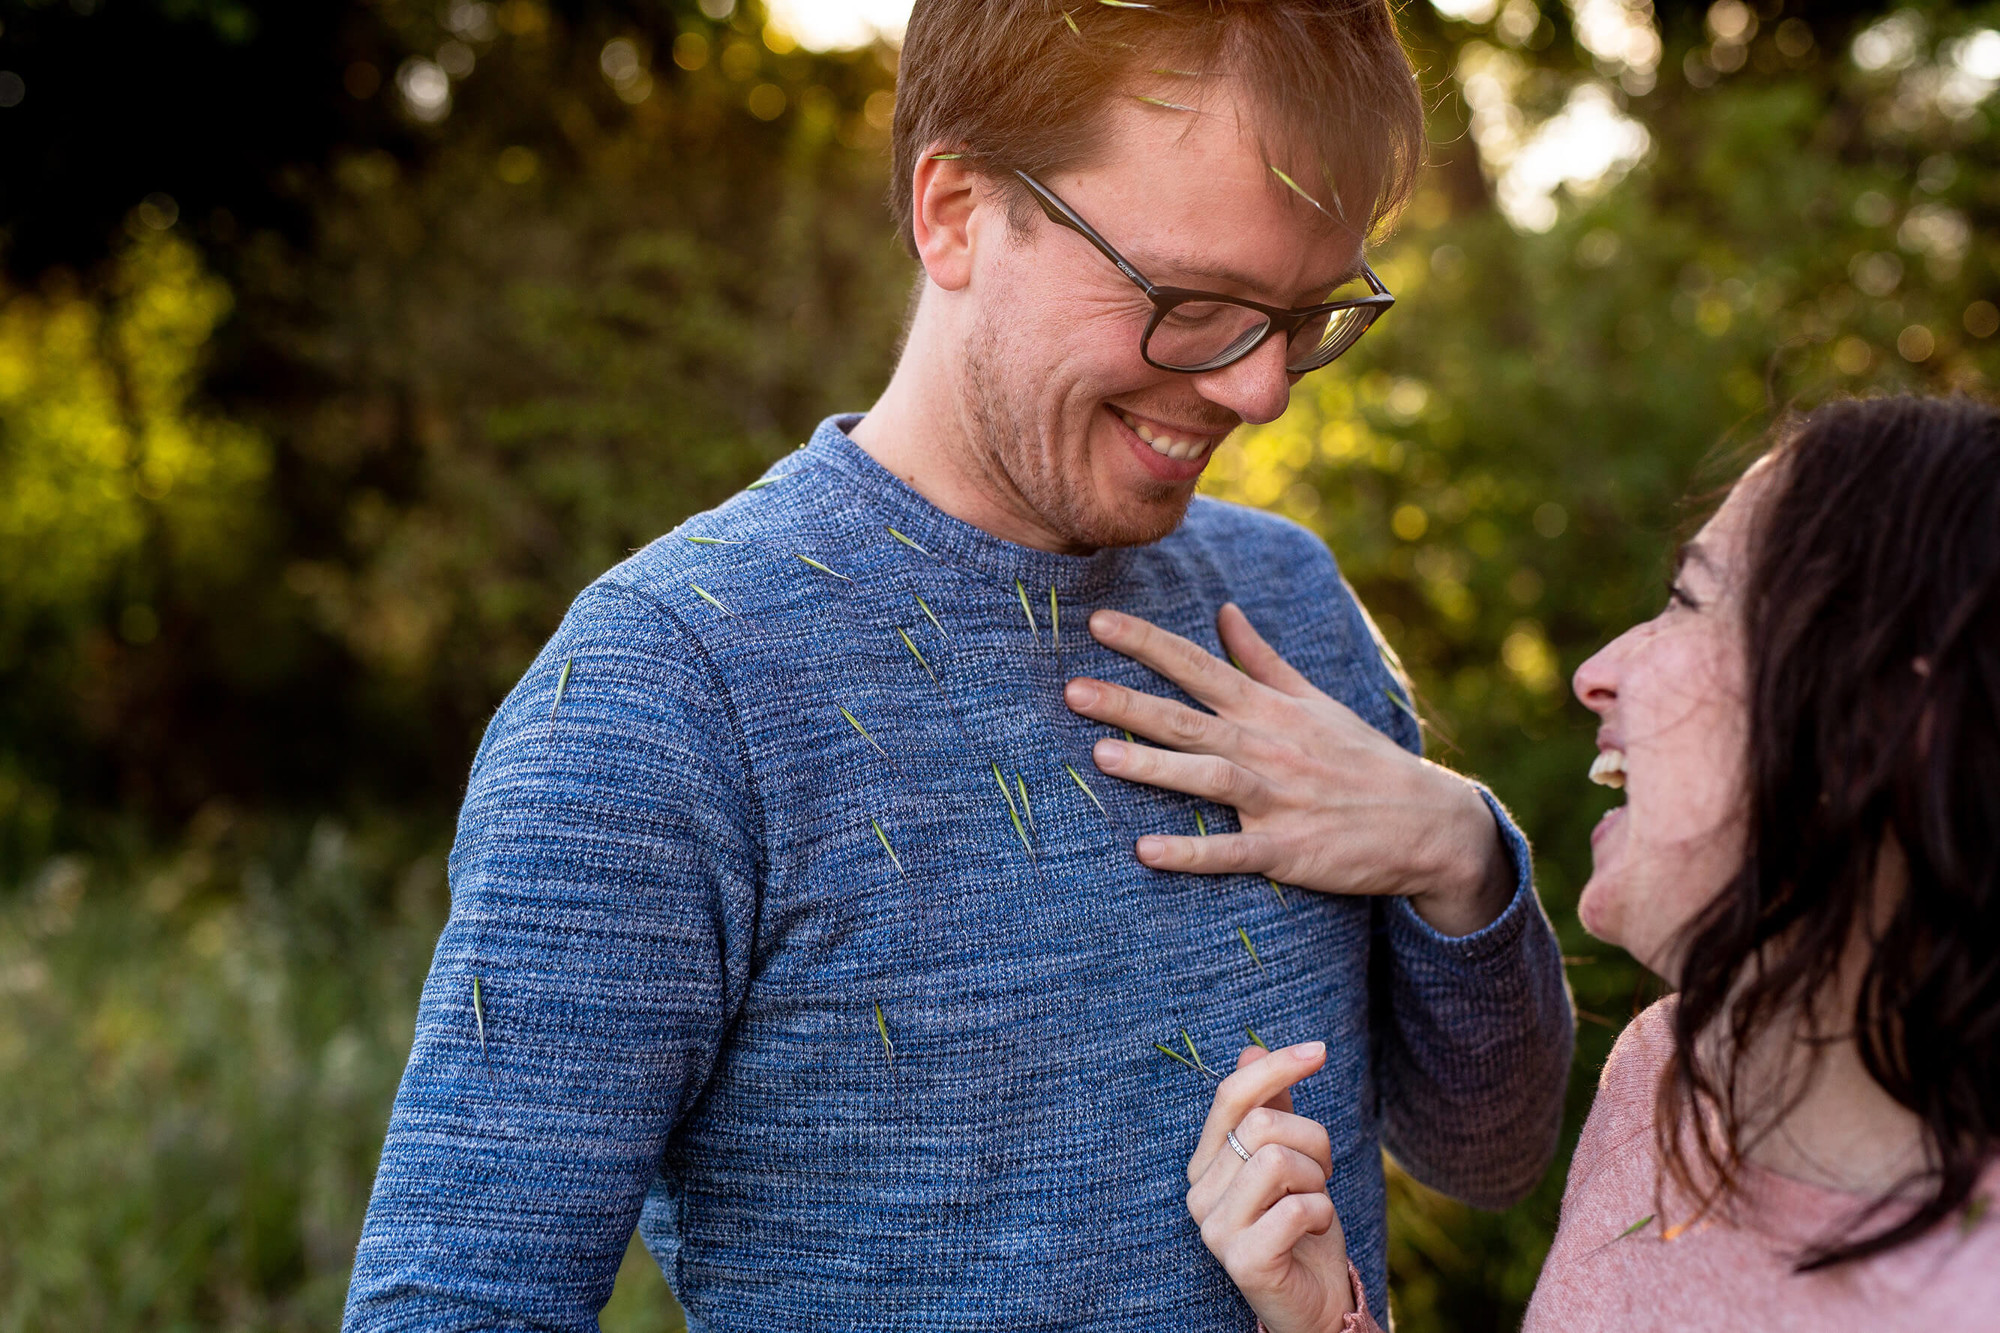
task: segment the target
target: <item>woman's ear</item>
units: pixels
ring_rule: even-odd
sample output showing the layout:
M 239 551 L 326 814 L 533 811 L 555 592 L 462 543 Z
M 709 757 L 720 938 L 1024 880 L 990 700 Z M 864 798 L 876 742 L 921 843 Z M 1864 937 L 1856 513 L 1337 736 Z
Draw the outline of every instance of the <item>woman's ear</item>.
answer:
M 934 143 L 920 156 L 912 177 L 912 233 L 919 259 L 932 283 L 947 291 L 961 291 L 970 281 L 972 270 L 973 219 L 982 202 L 982 178 L 945 144 Z

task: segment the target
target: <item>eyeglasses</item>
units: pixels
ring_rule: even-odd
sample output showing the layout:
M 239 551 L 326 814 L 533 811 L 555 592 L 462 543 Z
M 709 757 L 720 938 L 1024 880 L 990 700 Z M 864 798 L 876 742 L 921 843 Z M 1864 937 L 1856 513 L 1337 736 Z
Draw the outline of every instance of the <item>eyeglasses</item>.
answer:
M 1146 295 L 1154 308 L 1141 336 L 1141 357 L 1155 368 L 1183 374 L 1219 370 L 1252 354 L 1275 334 L 1287 340 L 1286 371 L 1299 375 L 1326 366 L 1349 349 L 1396 300 L 1365 262 L 1360 271 L 1372 295 L 1297 308 L 1274 307 L 1220 293 L 1155 285 L 1143 275 L 1055 193 L 1025 172 L 1016 171 L 1052 222 L 1080 233 Z

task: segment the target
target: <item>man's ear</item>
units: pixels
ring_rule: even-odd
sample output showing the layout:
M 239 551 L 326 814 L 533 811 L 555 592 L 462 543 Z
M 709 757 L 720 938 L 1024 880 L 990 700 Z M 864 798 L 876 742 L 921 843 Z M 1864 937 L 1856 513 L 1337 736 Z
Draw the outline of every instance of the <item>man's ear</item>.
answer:
M 982 179 L 962 159 L 937 156 L 952 151 L 947 144 L 933 144 L 920 156 L 913 175 L 912 233 L 920 260 L 933 284 L 948 291 L 962 290 L 971 280 L 973 219 L 983 198 Z

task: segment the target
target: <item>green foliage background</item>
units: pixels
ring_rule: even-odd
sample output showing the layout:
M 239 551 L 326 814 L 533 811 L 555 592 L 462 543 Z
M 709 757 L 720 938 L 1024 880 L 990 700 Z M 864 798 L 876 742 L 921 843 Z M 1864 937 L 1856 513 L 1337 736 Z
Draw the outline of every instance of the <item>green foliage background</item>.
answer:
M 0 0 L 0 63 L 29 89 L 0 123 L 0 427 L 0 1217 L 0 1330 L 331 1327 L 445 894 L 441 859 L 477 730 L 579 587 L 626 551 L 733 491 L 831 411 L 867 405 L 889 371 L 910 273 L 882 209 L 894 52 L 806 53 L 767 29 L 755 4 L 512 0 L 431 8 L 397 0 L 126 0 L 106 6 Z M 2000 365 L 1995 329 L 2000 133 L 1974 34 L 2000 24 L 2000 5 L 1657 5 L 1657 86 L 1634 94 L 1576 40 L 1585 6 L 1515 0 L 1462 22 L 1416 2 L 1403 10 L 1432 99 L 1435 167 L 1379 264 L 1400 304 L 1349 359 L 1300 385 L 1289 415 L 1218 457 L 1209 488 L 1295 516 L 1325 534 L 1426 696 L 1439 757 L 1487 777 L 1529 828 L 1584 1020 L 1571 1100 L 1573 1137 L 1614 1031 L 1652 992 L 1631 964 L 1575 928 L 1588 828 L 1608 801 L 1584 782 L 1592 727 L 1565 692 L 1568 671 L 1653 606 L 1686 496 L 1787 405 L 1897 386 L 1984 391 Z M 1508 1214 L 1478 1215 L 1394 1179 L 1394 1298 L 1405 1329 L 1513 1328 L 1555 1224 L 1561 1170 Z M 1507 165 L 1471 129 L 1471 101 L 1531 128 L 1597 85 L 1649 136 L 1629 175 L 1565 192 L 1546 231 L 1520 230 L 1494 204 Z M 604 1317 L 607 1329 L 677 1327 L 661 1278 L 635 1254 Z M 414 112 L 426 68 L 448 82 L 444 115 Z

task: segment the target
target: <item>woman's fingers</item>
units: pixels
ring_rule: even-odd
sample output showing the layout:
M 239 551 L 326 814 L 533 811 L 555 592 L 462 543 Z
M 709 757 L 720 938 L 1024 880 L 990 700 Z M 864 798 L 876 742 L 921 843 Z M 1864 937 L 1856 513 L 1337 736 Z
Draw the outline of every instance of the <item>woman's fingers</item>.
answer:
M 1316 1121 L 1267 1106 L 1251 1108 L 1234 1132 L 1251 1158 L 1244 1162 L 1227 1146 L 1213 1158 L 1199 1180 L 1192 1184 L 1186 1199 L 1190 1213 L 1199 1223 L 1207 1218 L 1225 1192 L 1233 1188 L 1237 1178 L 1267 1153 L 1284 1153 L 1313 1163 L 1315 1187 L 1322 1187 L 1331 1175 L 1330 1139 L 1325 1128 Z
M 1176 684 L 1206 706 L 1222 711 L 1245 700 L 1254 687 L 1246 675 L 1192 642 L 1140 618 L 1107 609 L 1093 612 L 1088 623 L 1093 637 L 1106 646 L 1145 665 Z
M 1267 1283 L 1293 1261 L 1295 1249 L 1305 1237 L 1327 1235 L 1338 1223 L 1337 1213 L 1330 1197 L 1323 1191 L 1292 1193 L 1276 1201 L 1250 1225 L 1221 1239 L 1224 1248 L 1215 1252 L 1232 1279 L 1245 1286 Z
M 1296 697 L 1318 696 L 1323 693 L 1283 658 L 1256 630 L 1240 607 L 1232 602 L 1222 606 L 1217 619 L 1219 635 L 1226 650 L 1232 654 L 1251 678 L 1282 693 Z
M 1319 1173 L 1318 1164 L 1305 1155 L 1280 1145 L 1270 1145 L 1256 1152 L 1248 1162 L 1241 1162 L 1199 1222 L 1203 1237 L 1212 1252 L 1220 1253 L 1218 1244 L 1251 1228 L 1278 1202 L 1290 1195 L 1326 1194 L 1326 1177 Z
M 1211 1108 L 1188 1168 L 1188 1178 L 1191 1185 L 1200 1179 L 1219 1152 L 1231 1152 L 1225 1138 L 1253 1108 L 1274 1103 L 1295 1083 L 1317 1071 L 1325 1064 L 1326 1048 L 1324 1042 L 1309 1042 L 1290 1046 L 1261 1057 L 1252 1057 L 1218 1084 Z M 1289 1110 L 1288 1100 L 1282 1109 Z

